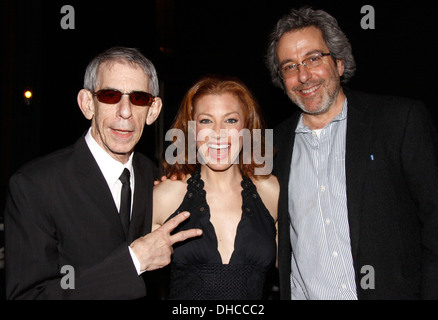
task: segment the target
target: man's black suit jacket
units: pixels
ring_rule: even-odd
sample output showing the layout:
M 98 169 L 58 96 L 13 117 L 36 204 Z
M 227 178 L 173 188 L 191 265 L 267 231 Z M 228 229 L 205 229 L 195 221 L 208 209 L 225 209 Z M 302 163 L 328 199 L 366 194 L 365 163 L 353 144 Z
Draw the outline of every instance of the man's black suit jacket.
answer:
M 138 276 L 127 247 L 133 240 L 150 232 L 152 217 L 152 197 L 153 179 L 156 173 L 156 167 L 149 159 L 138 153 L 134 153 L 133 164 L 135 176 L 135 186 L 132 215 L 128 238 L 125 238 L 118 212 L 106 181 L 82 136 L 74 145 L 29 163 L 11 177 L 5 213 L 6 294 L 8 299 L 130 299 L 139 298 L 147 294 L 143 278 Z M 72 266 L 75 274 L 74 289 L 63 289 L 61 285 L 62 277 L 72 276 L 71 268 L 61 272 L 62 266 Z M 72 283 L 65 278 L 66 283 L 71 287 Z
M 396 97 L 370 95 L 344 89 L 348 102 L 345 166 L 348 217 L 358 299 L 395 299 L 438 298 L 438 148 L 436 131 L 429 112 L 421 103 Z M 277 176 L 281 187 L 279 205 L 279 266 L 281 299 L 290 299 L 290 280 L 291 260 L 290 223 L 288 207 L 288 189 L 290 169 L 296 128 L 300 113 L 298 112 L 274 129 L 274 139 L 277 152 L 274 164 L 274 172 Z M 374 289 L 370 289 L 368 279 L 371 270 L 368 266 L 374 269 Z

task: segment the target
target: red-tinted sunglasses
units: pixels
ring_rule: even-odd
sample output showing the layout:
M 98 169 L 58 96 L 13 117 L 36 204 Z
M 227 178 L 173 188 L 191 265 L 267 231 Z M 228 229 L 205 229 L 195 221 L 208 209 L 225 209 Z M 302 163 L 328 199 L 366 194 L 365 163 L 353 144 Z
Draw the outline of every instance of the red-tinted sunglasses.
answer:
M 149 93 L 140 91 L 135 91 L 128 93 L 123 93 L 116 90 L 106 89 L 104 90 L 100 90 L 96 92 L 93 92 L 93 95 L 97 97 L 98 101 L 108 104 L 114 104 L 118 103 L 121 99 L 123 95 L 129 95 L 130 102 L 135 105 L 140 106 L 151 106 L 155 98 L 154 96 Z

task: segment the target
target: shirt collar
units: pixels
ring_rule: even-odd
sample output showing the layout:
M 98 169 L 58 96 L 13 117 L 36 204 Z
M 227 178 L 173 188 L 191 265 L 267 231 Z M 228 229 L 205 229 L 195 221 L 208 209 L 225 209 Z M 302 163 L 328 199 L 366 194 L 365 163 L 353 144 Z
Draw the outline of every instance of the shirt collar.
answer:
M 134 152 L 132 152 L 127 162 L 128 163 L 123 164 L 116 160 L 111 157 L 94 139 L 91 134 L 91 127 L 85 136 L 85 140 L 102 173 L 105 178 L 109 187 L 113 186 L 118 180 L 125 167 L 126 168 L 131 171 L 131 177 L 133 173 L 132 161 Z
M 333 122 L 345 120 L 347 117 L 347 98 L 345 98 L 343 106 L 341 112 L 333 119 L 332 119 L 330 123 L 334 123 Z M 303 117 L 302 113 L 301 113 L 298 124 L 296 128 L 295 133 L 308 133 L 312 131 L 309 127 L 304 124 L 302 118 Z

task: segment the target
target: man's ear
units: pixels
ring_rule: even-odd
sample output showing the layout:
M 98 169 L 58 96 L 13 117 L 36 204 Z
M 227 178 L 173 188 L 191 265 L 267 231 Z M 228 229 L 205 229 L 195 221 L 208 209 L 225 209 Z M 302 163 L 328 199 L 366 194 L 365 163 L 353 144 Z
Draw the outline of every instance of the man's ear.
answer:
M 85 89 L 81 89 L 83 90 L 80 90 L 77 97 L 77 101 L 80 108 L 85 117 L 89 120 L 93 119 L 94 113 L 94 103 L 91 92 Z
M 345 65 L 344 65 L 343 61 L 338 59 L 337 61 L 336 59 L 336 63 L 339 76 L 340 78 L 343 74 L 345 69 Z
M 148 111 L 148 113 L 146 119 L 146 123 L 147 125 L 151 125 L 158 117 L 160 113 L 162 106 L 162 102 L 161 98 L 157 97 L 154 100 L 154 101 Z

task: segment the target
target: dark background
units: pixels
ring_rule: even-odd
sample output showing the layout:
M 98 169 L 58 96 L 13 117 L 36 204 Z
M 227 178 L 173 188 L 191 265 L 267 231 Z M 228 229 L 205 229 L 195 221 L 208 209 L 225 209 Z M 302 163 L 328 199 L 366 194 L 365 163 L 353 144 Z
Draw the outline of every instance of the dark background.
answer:
M 358 68 L 355 77 L 347 86 L 367 92 L 396 95 L 423 100 L 429 108 L 436 122 L 437 118 L 435 106 L 438 42 L 437 10 L 431 1 L 264 1 L 228 1 L 153 0 L 112 2 L 108 1 L 6 1 L 1 2 L 1 92 L 0 99 L 1 160 L 0 219 L 2 218 L 8 179 L 22 164 L 34 158 L 73 143 L 90 126 L 76 104 L 76 94 L 82 87 L 84 71 L 90 59 L 107 48 L 117 45 L 139 48 L 155 65 L 159 75 L 164 108 L 158 121 L 146 130 L 136 150 L 146 154 L 157 161 L 162 151 L 163 135 L 170 125 L 185 91 L 200 77 L 209 73 L 218 73 L 240 77 L 254 93 L 261 105 L 268 127 L 272 128 L 296 110 L 281 90 L 272 86 L 264 60 L 268 37 L 277 20 L 291 8 L 309 5 L 316 9 L 324 9 L 337 18 L 341 27 L 350 39 Z M 360 11 L 363 5 L 373 5 L 375 12 L 375 29 L 362 29 L 360 23 L 363 16 Z M 61 29 L 61 9 L 66 4 L 74 7 L 75 30 Z M 34 97 L 28 106 L 23 99 L 23 90 L 29 87 L 34 91 Z M 0 298 L 4 297 L 4 270 L 0 268 Z M 0 230 L 0 248 L 3 248 L 3 236 Z

